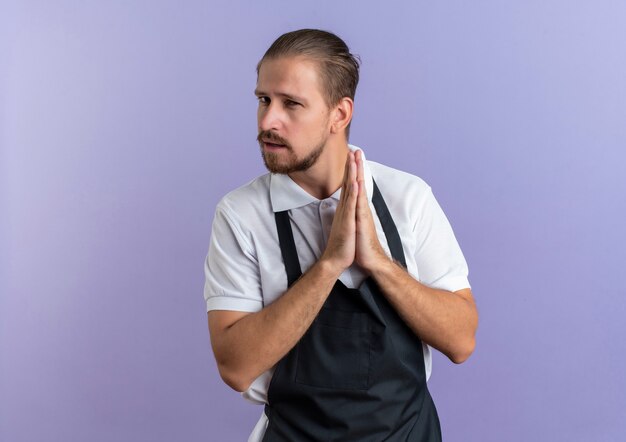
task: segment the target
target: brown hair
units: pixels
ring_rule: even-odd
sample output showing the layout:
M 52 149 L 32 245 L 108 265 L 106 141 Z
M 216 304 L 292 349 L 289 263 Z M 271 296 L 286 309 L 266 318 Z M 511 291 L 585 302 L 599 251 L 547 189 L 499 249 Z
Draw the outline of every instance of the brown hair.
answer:
M 322 83 L 322 93 L 328 107 L 336 106 L 343 97 L 348 97 L 354 100 L 356 89 L 359 79 L 359 72 L 360 58 L 356 55 L 351 54 L 348 47 L 344 41 L 334 34 L 326 31 L 314 29 L 302 29 L 286 33 L 277 38 L 264 55 L 257 65 L 256 71 L 258 76 L 261 65 L 265 59 L 276 59 L 281 57 L 298 56 L 308 57 L 317 62 Z M 350 124 L 346 128 L 346 139 L 349 134 Z

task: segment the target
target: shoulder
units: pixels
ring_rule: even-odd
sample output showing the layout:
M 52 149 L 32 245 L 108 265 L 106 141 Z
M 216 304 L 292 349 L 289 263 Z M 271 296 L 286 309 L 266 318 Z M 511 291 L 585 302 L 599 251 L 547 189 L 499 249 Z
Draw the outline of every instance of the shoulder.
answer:
M 229 192 L 221 198 L 216 207 L 216 213 L 222 212 L 226 214 L 231 214 L 243 219 L 263 211 L 271 210 L 269 194 L 270 174 L 268 173 L 258 177 L 239 187 Z
M 258 177 L 240 187 L 229 192 L 217 203 L 213 224 L 213 233 L 226 229 L 233 232 L 247 244 L 249 250 L 253 250 L 258 238 L 272 238 L 275 234 L 275 224 L 270 197 L 270 173 Z
M 425 198 L 431 191 L 430 185 L 420 177 L 404 171 L 387 166 L 377 162 L 368 160 L 368 164 L 370 168 L 373 178 L 376 182 L 384 197 L 389 195 L 389 197 L 400 196 L 402 201 L 412 200 Z
M 415 227 L 430 209 L 433 196 L 431 186 L 420 177 L 373 161 L 368 161 L 372 175 L 389 210 L 401 234 L 410 236 Z

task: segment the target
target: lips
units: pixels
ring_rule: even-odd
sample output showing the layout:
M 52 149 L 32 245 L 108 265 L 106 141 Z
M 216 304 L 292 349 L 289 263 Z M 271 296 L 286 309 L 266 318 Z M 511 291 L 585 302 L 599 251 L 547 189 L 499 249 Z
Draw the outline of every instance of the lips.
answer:
M 259 131 L 257 138 L 257 140 L 262 149 L 267 150 L 277 151 L 284 150 L 291 150 L 291 148 L 287 141 L 271 131 Z
M 263 140 L 265 147 L 270 148 L 282 148 L 286 147 L 285 145 L 271 142 L 266 140 Z

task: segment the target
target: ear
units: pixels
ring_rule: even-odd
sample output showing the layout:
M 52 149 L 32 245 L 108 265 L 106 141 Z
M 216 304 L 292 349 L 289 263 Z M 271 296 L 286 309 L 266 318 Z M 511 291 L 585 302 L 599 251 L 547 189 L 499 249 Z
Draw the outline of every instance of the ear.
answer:
M 345 130 L 352 118 L 354 104 L 352 99 L 348 97 L 343 97 L 339 102 L 333 109 L 331 117 L 331 133 L 340 133 Z

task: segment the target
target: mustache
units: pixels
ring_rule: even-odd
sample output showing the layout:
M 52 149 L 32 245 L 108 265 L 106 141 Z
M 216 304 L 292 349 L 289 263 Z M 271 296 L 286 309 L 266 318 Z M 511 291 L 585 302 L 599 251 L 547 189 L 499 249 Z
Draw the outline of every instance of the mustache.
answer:
M 270 131 L 260 131 L 257 137 L 257 141 L 262 144 L 264 140 L 269 142 L 286 146 L 287 148 L 291 148 L 290 144 L 283 138 Z

